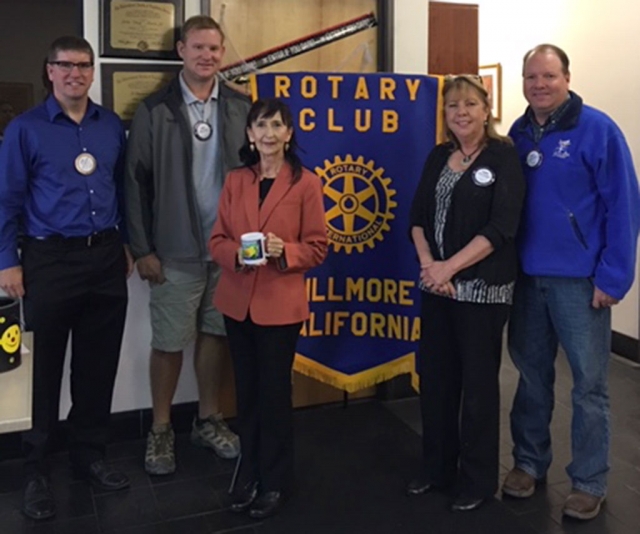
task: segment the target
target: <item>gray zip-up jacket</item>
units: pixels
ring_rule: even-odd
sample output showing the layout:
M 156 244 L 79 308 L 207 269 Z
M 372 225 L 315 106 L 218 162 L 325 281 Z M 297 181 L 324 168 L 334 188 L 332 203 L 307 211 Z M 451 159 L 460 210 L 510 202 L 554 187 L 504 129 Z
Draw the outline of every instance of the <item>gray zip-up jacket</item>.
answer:
M 130 129 L 127 147 L 125 187 L 127 220 L 131 251 L 135 259 L 154 253 L 161 259 L 188 260 L 198 260 L 207 254 L 203 248 L 205 241 L 199 219 L 195 189 L 192 178 L 192 148 L 193 136 L 178 77 L 166 86 L 144 99 L 136 110 Z M 223 178 L 231 168 L 241 165 L 237 152 L 245 140 L 245 122 L 251 103 L 247 96 L 234 90 L 219 79 L 218 126 Z

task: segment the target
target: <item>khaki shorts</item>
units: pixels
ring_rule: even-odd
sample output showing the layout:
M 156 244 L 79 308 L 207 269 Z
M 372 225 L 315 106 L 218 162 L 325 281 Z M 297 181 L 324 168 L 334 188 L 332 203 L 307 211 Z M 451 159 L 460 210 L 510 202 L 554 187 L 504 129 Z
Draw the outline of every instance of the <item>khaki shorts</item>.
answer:
M 151 284 L 150 310 L 152 333 L 152 348 L 166 352 L 174 352 L 181 351 L 193 341 L 199 331 L 206 334 L 226 336 L 222 314 L 212 305 L 212 296 L 220 276 L 221 268 L 212 262 L 179 262 L 164 260 L 162 266 L 166 281 L 162 284 Z

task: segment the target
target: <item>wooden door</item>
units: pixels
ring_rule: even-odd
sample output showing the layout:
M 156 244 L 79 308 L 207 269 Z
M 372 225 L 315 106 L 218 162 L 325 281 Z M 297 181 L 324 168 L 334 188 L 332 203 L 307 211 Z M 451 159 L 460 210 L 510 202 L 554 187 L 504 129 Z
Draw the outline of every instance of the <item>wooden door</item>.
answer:
M 440 2 L 429 2 L 428 51 L 428 74 L 447 74 L 478 73 L 478 5 L 468 4 L 456 4 Z

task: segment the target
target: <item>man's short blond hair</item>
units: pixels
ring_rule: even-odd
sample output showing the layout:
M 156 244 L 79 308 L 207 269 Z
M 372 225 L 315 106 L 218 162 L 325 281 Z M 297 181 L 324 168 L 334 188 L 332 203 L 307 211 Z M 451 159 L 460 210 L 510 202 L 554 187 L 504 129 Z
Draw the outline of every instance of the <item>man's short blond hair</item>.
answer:
M 198 30 L 209 29 L 218 31 L 221 37 L 221 41 L 224 43 L 225 35 L 220 25 L 212 18 L 206 15 L 196 15 L 185 21 L 181 29 L 180 38 L 182 42 L 186 41 L 189 32 L 193 30 Z

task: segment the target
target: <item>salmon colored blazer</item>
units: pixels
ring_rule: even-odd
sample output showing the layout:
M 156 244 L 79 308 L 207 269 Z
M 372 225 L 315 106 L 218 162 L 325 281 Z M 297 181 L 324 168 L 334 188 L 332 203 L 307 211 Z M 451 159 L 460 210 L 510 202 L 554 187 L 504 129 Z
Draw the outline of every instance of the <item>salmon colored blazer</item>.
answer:
M 220 199 L 217 218 L 209 242 L 209 250 L 213 260 L 223 268 L 213 299 L 214 306 L 224 314 L 238 321 L 244 320 L 249 313 L 254 323 L 261 325 L 282 325 L 305 321 L 309 315 L 309 306 L 305 289 L 304 272 L 322 263 L 327 253 L 327 239 L 321 179 L 306 169 L 297 183 L 291 185 L 292 171 L 290 165 L 284 164 L 263 203 L 259 208 L 259 180 L 250 168 L 235 169 L 228 174 Z M 284 255 L 287 267 L 282 268 L 275 259 L 269 258 L 267 265 L 257 267 L 251 270 L 237 270 L 236 259 L 242 233 L 255 232 L 273 233 L 284 241 Z

